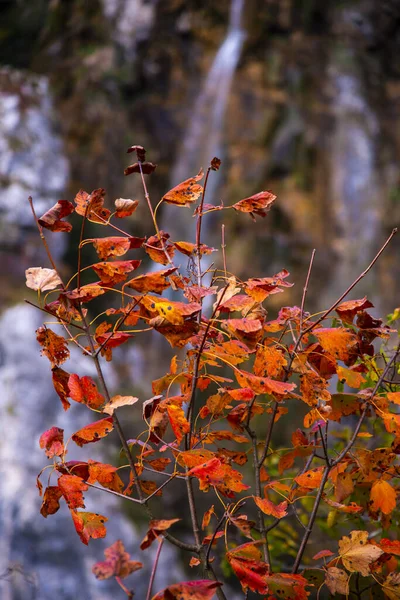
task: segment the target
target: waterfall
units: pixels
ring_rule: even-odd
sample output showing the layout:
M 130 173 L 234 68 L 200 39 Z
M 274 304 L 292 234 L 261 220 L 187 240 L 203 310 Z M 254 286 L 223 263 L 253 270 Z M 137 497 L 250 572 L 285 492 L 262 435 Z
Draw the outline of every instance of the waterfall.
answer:
M 216 55 L 195 103 L 192 114 L 188 116 L 189 122 L 172 174 L 171 183 L 174 186 L 191 176 L 197 173 L 200 167 L 206 168 L 214 155 L 222 158 L 223 146 L 224 117 L 234 75 L 240 56 L 245 34 L 241 24 L 244 5 L 244 0 L 232 0 L 227 33 Z M 176 212 L 169 207 L 166 211 L 166 220 L 165 229 L 177 237 L 181 235 L 187 237 L 187 223 L 183 223 L 182 211 Z M 217 177 L 210 178 L 207 190 L 207 203 L 215 203 L 216 181 L 221 179 L 220 173 Z

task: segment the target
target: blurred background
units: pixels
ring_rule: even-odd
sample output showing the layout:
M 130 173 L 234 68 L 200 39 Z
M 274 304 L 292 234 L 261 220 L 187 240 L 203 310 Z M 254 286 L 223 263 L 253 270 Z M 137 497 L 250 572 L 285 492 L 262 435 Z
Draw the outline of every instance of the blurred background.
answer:
M 254 224 L 246 215 L 225 213 L 228 268 L 241 277 L 269 276 L 286 267 L 296 285 L 270 302 L 271 319 L 277 305 L 299 303 L 312 248 L 318 249 L 306 308 L 313 311 L 327 306 L 362 272 L 400 218 L 400 2 L 396 0 L 139 0 L 0 0 L 0 330 L 0 596 L 2 600 L 71 598 L 106 599 L 112 589 L 94 580 L 89 565 L 100 558 L 102 542 L 82 547 L 64 510 L 45 521 L 40 515 L 34 479 L 44 462 L 36 443 L 41 432 L 54 423 L 72 432 L 88 419 L 76 406 L 65 414 L 54 398 L 47 361 L 40 357 L 34 333 L 42 317 L 22 302 L 29 294 L 24 285 L 26 267 L 48 266 L 26 201 L 32 195 L 39 215 L 61 198 L 72 201 L 77 191 L 105 187 L 110 204 L 118 196 L 142 201 L 129 226 L 135 236 L 150 232 L 151 224 L 139 181 L 133 175 L 124 179 L 123 170 L 130 163 L 125 150 L 134 143 L 143 145 L 158 169 L 147 181 L 154 206 L 169 188 L 206 167 L 213 156 L 222 158 L 222 170 L 212 174 L 206 202 L 230 204 L 261 190 L 271 190 L 279 197 L 268 216 Z M 399 304 L 399 241 L 395 240 L 371 273 L 361 283 L 352 297 L 368 294 L 381 317 Z M 149 392 L 146 355 L 139 344 L 116 356 L 118 366 L 108 373 L 115 388 L 135 388 L 144 400 Z M 132 515 L 124 513 L 119 505 L 100 497 L 101 508 L 113 513 L 106 545 L 121 537 L 131 551 L 142 533 L 132 527 Z M 168 206 L 160 212 L 159 224 L 176 239 L 186 239 L 193 222 L 190 209 L 175 212 Z M 76 226 L 71 236 L 51 235 L 52 250 L 67 274 L 75 271 Z M 217 215 L 204 220 L 205 243 L 220 247 L 222 221 Z M 173 558 L 158 573 L 155 590 L 171 581 L 171 563 L 177 572 L 186 568 Z M 141 597 L 139 576 L 131 579 Z M 72 357 L 79 370 L 80 355 Z

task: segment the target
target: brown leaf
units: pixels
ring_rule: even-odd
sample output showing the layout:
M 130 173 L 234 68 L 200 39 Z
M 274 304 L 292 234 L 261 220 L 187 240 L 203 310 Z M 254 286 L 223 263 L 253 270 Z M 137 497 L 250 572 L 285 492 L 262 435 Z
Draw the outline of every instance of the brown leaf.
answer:
M 137 200 L 133 200 L 120 198 L 115 200 L 115 206 L 116 210 L 115 215 L 118 218 L 123 218 L 132 215 L 136 210 L 139 203 Z
M 267 214 L 276 198 L 276 196 L 270 192 L 266 191 L 262 191 L 250 197 L 248 197 L 238 202 L 231 207 L 237 211 L 249 213 L 253 220 L 255 220 L 254 214 L 263 217 Z
M 93 191 L 90 195 L 83 190 L 79 191 L 75 198 L 76 207 L 75 210 L 78 215 L 85 216 L 90 221 L 100 224 L 106 224 L 110 216 L 111 212 L 103 207 L 104 201 L 105 189 L 100 188 Z
M 156 168 L 157 166 L 156 164 L 149 162 L 145 161 L 140 163 L 141 165 L 143 174 L 152 174 Z M 140 166 L 138 162 L 136 162 L 129 166 L 124 170 L 124 175 L 127 176 L 133 173 L 140 173 Z
M 70 354 L 66 339 L 63 337 L 58 335 L 46 327 L 41 327 L 37 329 L 36 334 L 37 340 L 42 347 L 41 354 L 46 356 L 49 360 L 52 367 L 56 367 L 65 362 L 69 358 Z
M 68 232 L 72 230 L 72 225 L 67 222 L 61 220 L 73 212 L 74 212 L 74 205 L 70 202 L 66 200 L 60 200 L 43 215 L 38 220 L 39 224 L 43 227 L 52 231 L 59 231 Z

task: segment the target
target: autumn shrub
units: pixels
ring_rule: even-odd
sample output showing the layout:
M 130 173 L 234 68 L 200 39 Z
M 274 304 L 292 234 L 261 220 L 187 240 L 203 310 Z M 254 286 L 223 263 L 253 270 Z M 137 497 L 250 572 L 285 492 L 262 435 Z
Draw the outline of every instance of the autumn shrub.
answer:
M 269 297 L 291 286 L 288 271 L 241 281 L 228 270 L 223 234 L 220 256 L 202 241 L 202 221 L 209 213 L 234 209 L 242 219 L 264 217 L 277 198 L 270 192 L 262 192 L 228 206 L 206 204 L 207 181 L 219 168 L 220 160 L 213 158 L 201 186 L 203 171 L 167 192 L 156 207 L 152 206 L 145 177 L 155 170 L 140 146 L 131 147 L 137 159 L 124 173 L 141 178 L 145 197 L 155 229 L 147 239 L 135 237 L 121 229 L 122 219 L 134 218 L 138 201 L 118 198 L 112 210 L 105 207 L 105 190 L 79 191 L 73 203 L 62 199 L 38 219 L 31 198 L 30 203 L 51 267 L 27 269 L 27 286 L 38 291 L 38 307 L 57 330 L 45 324 L 36 331 L 42 354 L 49 359 L 55 392 L 66 411 L 74 401 L 88 408 L 88 424 L 79 430 L 66 432 L 50 423 L 39 442 L 51 462 L 48 486 L 44 490 L 38 477 L 42 516 L 48 517 L 60 509 L 69 510 L 79 538 L 85 544 L 106 536 L 107 516 L 85 511 L 84 495 L 100 488 L 142 508 L 148 520 L 148 531 L 132 559 L 120 539 L 109 547 L 92 571 L 100 580 L 113 577 L 130 599 L 134 594 L 122 579 L 143 567 L 138 559 L 153 543 L 158 546 L 145 600 L 193 600 L 230 597 L 225 583 L 242 591 L 245 598 L 305 600 L 309 597 L 400 598 L 400 541 L 396 540 L 400 439 L 400 384 L 397 378 L 399 349 L 394 326 L 400 313 L 397 308 L 387 324 L 370 314 L 370 299 L 345 299 L 379 259 L 397 231 L 393 231 L 371 263 L 329 308 L 313 315 L 306 312 L 307 290 L 312 283 L 313 251 L 300 306 L 283 306 L 272 321 L 266 317 Z M 104 361 L 111 361 L 115 347 L 132 343 L 139 333 L 164 336 L 171 346 L 170 369 L 152 382 L 153 397 L 144 400 L 130 395 L 111 395 L 104 374 Z M 68 282 L 63 280 L 49 250 L 44 229 L 68 233 L 73 226 L 65 219 L 73 212 L 81 217 L 77 272 Z M 157 209 L 160 203 L 195 209 L 196 239 L 174 241 L 157 226 Z M 188 581 L 174 582 L 154 595 L 154 577 L 166 541 L 183 552 L 194 576 Z M 81 461 L 67 460 L 67 446 L 86 447 L 112 435 L 118 438 L 122 458 L 118 464 L 103 464 L 88 457 Z M 164 512 L 162 493 L 177 485 L 185 487 L 185 507 L 190 518 Z M 97 379 L 64 370 L 73 343 L 96 368 Z M 134 438 L 119 416 L 132 412 L 142 419 L 141 434 Z M 91 314 L 91 302 L 106 295 L 107 309 L 99 315 Z M 273 442 L 282 429 L 292 429 L 290 447 Z M 85 238 L 85 222 L 93 223 L 107 236 Z M 85 249 L 89 245 L 97 251 L 99 263 L 85 265 Z M 147 257 L 157 268 L 140 271 L 142 259 Z M 302 428 L 293 429 L 293 423 L 304 413 Z M 82 272 L 92 275 L 92 283 L 82 283 Z

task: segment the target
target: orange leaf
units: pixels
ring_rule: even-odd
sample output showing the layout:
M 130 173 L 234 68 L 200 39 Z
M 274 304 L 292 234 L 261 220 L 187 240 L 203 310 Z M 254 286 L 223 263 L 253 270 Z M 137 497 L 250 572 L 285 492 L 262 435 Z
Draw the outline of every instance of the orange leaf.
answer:
M 40 511 L 43 517 L 47 518 L 48 515 L 54 514 L 59 510 L 60 506 L 59 501 L 62 495 L 61 489 L 57 486 L 50 486 L 46 488 L 44 493 L 43 500 Z
M 370 496 L 371 504 L 371 509 L 374 511 L 381 510 L 382 513 L 387 515 L 392 513 L 396 506 L 396 492 L 394 488 L 386 481 L 382 480 L 378 480 L 373 483 L 371 490 Z
M 67 232 L 71 231 L 72 227 L 70 223 L 62 221 L 63 218 L 74 212 L 74 205 L 70 202 L 66 200 L 60 200 L 43 215 L 38 220 L 39 224 L 43 227 L 52 231 L 60 231 Z
M 320 551 L 311 558 L 314 560 L 318 560 L 321 558 L 333 556 L 334 554 L 332 551 L 328 550 L 322 550 Z
M 112 431 L 114 426 L 112 417 L 108 417 L 95 422 L 94 422 L 79 430 L 72 435 L 72 439 L 78 446 L 82 446 L 89 443 L 96 442 L 107 435 Z
M 258 278 L 252 278 L 244 282 L 246 293 L 258 302 L 262 302 L 270 295 L 282 292 L 284 291 L 280 288 L 286 287 L 285 288 L 291 287 L 294 285 L 283 280 L 290 275 L 288 271 L 283 270 L 272 277 Z
M 200 490 L 204 491 L 208 491 L 209 486 L 215 486 L 227 496 L 232 498 L 232 492 L 240 492 L 249 488 L 250 487 L 242 483 L 243 475 L 228 465 L 222 463 L 218 458 L 215 457 L 202 464 L 194 467 L 186 474 L 189 476 L 196 476 L 199 480 L 200 486 Z
M 157 235 L 152 236 L 148 238 L 147 242 L 143 244 L 143 248 L 148 255 L 154 262 L 165 265 L 169 264 L 168 255 L 170 260 L 173 258 L 175 252 L 175 248 L 169 241 L 170 235 L 164 231 L 160 231 Z M 168 257 L 166 254 L 167 251 Z
M 95 238 L 91 240 L 98 255 L 101 260 L 106 260 L 112 256 L 122 256 L 131 248 L 136 248 L 141 246 L 145 239 L 143 238 L 117 237 L 113 237 Z
M 214 505 L 213 505 L 204 513 L 202 521 L 202 528 L 203 530 L 209 525 L 212 514 L 215 514 L 214 507 Z
M 265 217 L 267 212 L 269 211 L 272 205 L 276 198 L 276 196 L 270 192 L 266 191 L 262 191 L 250 197 L 243 199 L 232 206 L 235 210 L 241 212 L 250 213 L 250 216 L 255 220 L 253 213 L 262 217 Z
M 76 374 L 71 374 L 68 381 L 69 395 L 71 399 L 79 403 L 86 404 L 89 408 L 98 409 L 103 405 L 105 401 L 104 397 L 100 394 L 94 381 L 88 375 L 81 378 Z
M 356 371 L 339 366 L 336 367 L 339 380 L 346 383 L 349 387 L 354 388 L 360 388 L 362 384 L 366 381 L 362 374 Z M 400 393 L 399 396 L 400 398 Z
M 166 588 L 154 596 L 153 596 L 152 600 L 211 600 L 214 596 L 216 592 L 216 589 L 222 585 L 221 583 L 215 581 L 205 580 L 197 580 L 195 581 L 183 582 L 171 585 Z
M 203 191 L 203 187 L 199 184 L 197 182 L 202 179 L 204 174 L 201 169 L 197 175 L 186 180 L 176 186 L 163 196 L 162 201 L 179 206 L 189 206 L 197 200 Z
M 264 514 L 271 515 L 275 517 L 280 519 L 284 517 L 288 514 L 287 511 L 288 502 L 284 501 L 277 505 L 276 506 L 273 502 L 266 498 L 261 498 L 256 496 L 252 496 L 256 504 Z
M 40 438 L 39 443 L 41 449 L 45 449 L 47 457 L 51 458 L 55 456 L 61 456 L 64 452 L 63 436 L 64 430 L 56 427 L 52 427 L 52 428 L 46 431 L 42 434 Z
M 92 284 L 88 284 L 67 292 L 63 292 L 62 295 L 71 300 L 78 300 L 82 303 L 86 303 L 99 296 L 105 293 L 105 290 L 97 282 Z
M 394 403 L 400 405 L 400 392 L 390 392 L 387 394 L 387 398 L 389 401 Z
M 75 210 L 79 215 L 84 216 L 90 221 L 101 224 L 105 224 L 104 221 L 108 221 L 111 212 L 103 207 L 104 201 L 105 189 L 100 188 L 93 191 L 90 195 L 83 190 L 79 191 L 75 198 L 76 205 Z
M 83 496 L 83 491 L 87 491 L 88 487 L 83 480 L 79 477 L 74 475 L 65 474 L 60 476 L 58 480 L 58 486 L 62 493 L 70 509 L 83 508 L 85 507 Z
M 236 369 L 235 374 L 237 380 L 240 386 L 244 388 L 250 388 L 257 394 L 267 393 L 272 394 L 285 395 L 292 391 L 296 386 L 295 384 L 278 381 L 265 377 L 259 377 L 250 373 Z
M 197 244 L 187 242 L 183 241 L 174 242 L 174 246 L 178 251 L 187 256 L 191 256 L 195 251 L 196 253 L 198 248 Z M 214 248 L 212 248 L 204 244 L 200 244 L 200 254 L 201 256 L 210 254 L 217 250 Z
M 109 287 L 126 280 L 128 273 L 138 268 L 141 263 L 141 260 L 129 260 L 127 261 L 101 262 L 91 265 L 91 267 L 97 274 L 103 284 L 107 284 Z
M 324 467 L 318 467 L 315 469 L 309 470 L 302 474 L 298 476 L 294 479 L 299 486 L 310 489 L 314 489 L 319 487 L 321 483 L 323 475 Z
M 152 292 L 160 294 L 166 289 L 170 287 L 170 283 L 167 279 L 167 277 L 176 271 L 176 267 L 169 268 L 155 272 L 147 273 L 134 278 L 127 282 L 124 287 L 128 287 L 140 292 Z
M 167 320 L 170 323 L 174 325 L 183 325 L 184 323 L 185 317 L 190 317 L 197 313 L 201 310 L 201 305 L 197 303 L 186 303 L 173 301 L 149 295 L 144 297 L 140 301 L 140 305 L 152 316 L 160 316 Z
M 336 502 L 330 499 L 325 496 L 323 496 L 324 499 L 327 504 L 333 508 L 342 512 L 347 513 L 354 514 L 362 512 L 364 510 L 362 506 L 360 506 L 353 502 L 351 502 L 347 505 L 342 504 L 338 502 Z
M 104 538 L 106 535 L 106 528 L 104 524 L 108 519 L 102 515 L 95 513 L 71 510 L 71 514 L 75 528 L 82 542 L 87 546 L 90 538 L 95 539 Z
M 304 587 L 311 585 L 310 584 L 307 579 L 300 575 L 294 575 L 283 573 L 275 573 L 265 578 L 269 589 L 269 593 L 276 594 L 280 600 L 307 600 L 309 594 Z
M 151 546 L 154 540 L 165 531 L 169 529 L 172 525 L 181 519 L 177 518 L 176 519 L 164 520 L 151 520 L 149 524 L 149 528 L 147 533 L 145 537 L 142 541 L 140 547 L 141 550 L 144 550 Z
M 46 327 L 39 327 L 36 332 L 37 340 L 42 347 L 41 354 L 46 356 L 49 360 L 52 367 L 58 366 L 66 361 L 70 355 L 66 339 L 63 337 L 58 335 Z
M 167 409 L 168 415 L 172 429 L 177 440 L 179 444 L 182 440 L 185 434 L 189 433 L 190 429 L 190 425 L 185 416 L 183 409 L 179 406 L 171 404 L 172 405 L 167 405 Z
M 104 550 L 106 561 L 98 562 L 92 567 L 92 571 L 97 579 L 103 580 L 115 577 L 124 578 L 143 567 L 141 562 L 130 560 L 130 555 L 126 552 L 123 544 L 121 540 L 117 540 L 116 542 Z
M 95 483 L 96 481 L 105 488 L 121 493 L 124 487 L 124 484 L 118 474 L 115 466 L 94 461 L 89 459 L 88 464 L 89 476 L 86 480 L 90 483 Z
M 272 346 L 259 346 L 257 350 L 253 370 L 255 375 L 263 377 L 265 376 L 270 377 L 279 377 L 282 372 L 282 368 L 288 363 L 282 351 Z
M 136 210 L 139 203 L 137 200 L 133 200 L 121 198 L 116 199 L 114 203 L 116 208 L 115 217 L 119 218 L 123 218 L 132 215 Z
M 338 360 L 347 361 L 353 353 L 357 341 L 355 335 L 349 330 L 345 328 L 322 328 L 313 330 L 313 334 L 318 338 L 319 342 L 324 350 L 333 357 L 337 358 Z

